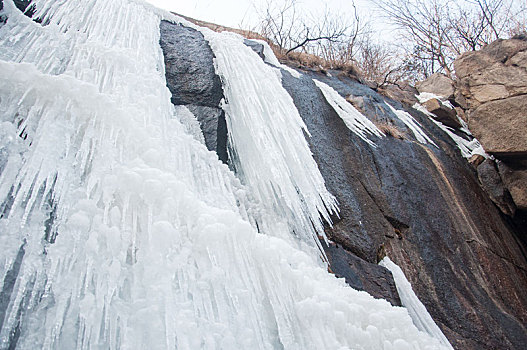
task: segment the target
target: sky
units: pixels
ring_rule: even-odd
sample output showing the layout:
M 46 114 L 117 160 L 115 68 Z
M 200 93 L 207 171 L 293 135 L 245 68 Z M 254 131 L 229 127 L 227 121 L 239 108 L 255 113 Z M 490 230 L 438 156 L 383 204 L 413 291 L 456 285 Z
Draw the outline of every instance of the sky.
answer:
M 184 15 L 197 19 L 202 20 L 229 27 L 247 29 L 253 29 L 258 22 L 255 13 L 255 8 L 265 8 L 266 0 L 146 0 L 158 7 Z M 315 14 L 323 12 L 326 6 L 336 13 L 349 14 L 353 14 L 352 0 L 298 0 L 298 6 L 301 10 Z M 354 0 L 360 14 L 365 18 L 371 17 L 373 6 L 369 0 Z

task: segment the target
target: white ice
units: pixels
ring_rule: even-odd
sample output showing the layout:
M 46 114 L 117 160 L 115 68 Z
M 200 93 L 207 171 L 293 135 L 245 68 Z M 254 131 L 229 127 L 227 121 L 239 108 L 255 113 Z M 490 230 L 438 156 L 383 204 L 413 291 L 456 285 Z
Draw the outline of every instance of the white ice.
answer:
M 257 218 L 259 228 L 271 234 L 285 238 L 293 232 L 307 243 L 319 242 L 317 236 L 325 237 L 320 215 L 330 223 L 329 212 L 336 212 L 336 202 L 333 196 L 326 190 L 324 181 L 312 156 L 306 137 L 309 133 L 293 102 L 292 98 L 282 86 L 280 78 L 274 74 L 274 68 L 266 65 L 256 53 L 244 44 L 241 36 L 231 33 L 217 33 L 202 27 L 201 30 L 214 52 L 216 72 L 221 78 L 226 101 L 222 106 L 225 111 L 231 146 L 233 150 L 231 155 L 237 172 L 243 183 L 249 187 L 260 208 L 265 208 Z M 277 222 L 281 222 L 286 231 L 277 229 Z
M 191 115 L 171 105 L 159 41 L 159 19 L 174 17 L 138 0 L 34 0 L 45 27 L 21 15 L 10 0 L 3 0 L 8 22 L 0 28 L 0 250 L 0 287 L 5 291 L 2 308 L 5 314 L 0 332 L 0 349 L 13 346 L 15 330 L 19 330 L 17 349 L 406 349 L 444 349 L 437 340 L 418 330 L 405 310 L 351 288 L 327 272 L 311 237 L 324 205 L 335 203 L 323 184 L 302 134 L 305 127 L 267 70 L 230 35 L 209 36 L 217 57 L 217 65 L 225 80 L 232 142 L 236 150 L 240 180 L 196 139 L 188 125 L 181 122 Z M 14 273 L 16 257 L 23 255 L 15 283 L 11 286 L 5 275 Z M 271 98 L 279 107 L 272 107 L 264 97 Z
M 396 109 L 388 103 L 386 103 L 392 112 L 411 130 L 415 137 L 420 143 L 425 144 L 429 143 L 437 147 L 437 146 L 426 134 L 423 130 L 418 122 L 407 112 L 403 110 L 398 110 Z
M 444 347 L 449 349 L 453 349 L 451 345 L 440 329 L 434 321 L 424 306 L 415 294 L 410 284 L 400 267 L 393 262 L 389 257 L 386 257 L 378 264 L 385 267 L 392 273 L 402 305 L 406 307 L 414 323 L 420 330 L 429 334 L 433 337 L 439 340 Z
M 486 158 L 490 157 L 485 151 L 477 139 L 472 136 L 465 123 L 461 120 L 463 127 L 459 130 L 466 134 L 471 139 L 467 139 L 457 135 L 452 128 L 445 125 L 436 119 L 423 105 L 416 103 L 413 108 L 425 114 L 455 142 L 463 157 L 468 159 L 477 154 L 481 155 Z
M 328 85 L 315 79 L 313 80 L 322 93 L 327 101 L 341 118 L 349 129 L 363 140 L 372 146 L 376 147 L 375 143 L 368 136 L 375 136 L 381 138 L 385 135 L 371 121 L 354 107 L 336 91 Z

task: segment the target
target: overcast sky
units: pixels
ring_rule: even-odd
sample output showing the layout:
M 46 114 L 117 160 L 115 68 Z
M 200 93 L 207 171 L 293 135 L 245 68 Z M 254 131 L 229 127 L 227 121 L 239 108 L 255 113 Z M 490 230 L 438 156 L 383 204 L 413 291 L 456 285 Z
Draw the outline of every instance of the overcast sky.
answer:
M 236 28 L 250 29 L 257 24 L 257 19 L 254 13 L 256 8 L 263 8 L 266 0 L 146 0 L 158 7 L 197 19 Z M 319 13 L 327 6 L 333 11 L 344 15 L 349 14 L 353 14 L 352 0 L 298 0 L 298 6 L 303 10 L 314 14 Z M 372 13 L 373 6 L 369 0 L 356 0 L 355 3 L 363 18 L 370 18 Z

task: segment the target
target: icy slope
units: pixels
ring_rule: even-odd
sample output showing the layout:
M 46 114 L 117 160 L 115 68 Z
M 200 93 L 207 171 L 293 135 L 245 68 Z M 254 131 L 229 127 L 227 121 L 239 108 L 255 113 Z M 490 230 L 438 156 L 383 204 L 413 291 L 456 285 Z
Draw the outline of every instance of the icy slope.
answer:
M 163 60 L 159 44 L 159 21 L 163 14 L 140 1 L 40 0 L 34 2 L 45 27 L 20 14 L 9 0 L 3 0 L 8 22 L 0 30 L 0 206 L 0 277 L 2 293 L 0 308 L 0 348 L 39 349 L 440 349 L 440 342 L 417 330 L 405 309 L 391 307 L 388 303 L 352 289 L 328 273 L 315 248 L 293 237 L 293 230 L 312 241 L 319 210 L 334 199 L 327 192 L 300 134 L 303 126 L 290 105 L 272 81 L 255 91 L 269 98 L 276 96 L 278 107 L 270 106 L 266 99 L 246 98 L 255 86 L 228 74 L 227 60 L 250 58 L 249 52 L 230 52 L 228 48 L 239 48 L 231 36 L 218 36 L 213 45 L 226 78 L 233 142 L 238 145 L 238 169 L 245 186 L 194 136 L 187 133 L 189 112 L 173 108 L 164 78 Z M 262 65 L 252 65 L 254 75 L 268 76 Z M 245 103 L 265 112 L 249 115 Z M 267 170 L 268 174 L 250 173 L 254 166 Z M 259 235 L 253 223 L 265 222 Z M 245 124 L 242 117 L 251 117 L 256 125 Z M 254 152 L 244 156 L 241 145 Z M 254 138 L 243 136 L 244 130 Z

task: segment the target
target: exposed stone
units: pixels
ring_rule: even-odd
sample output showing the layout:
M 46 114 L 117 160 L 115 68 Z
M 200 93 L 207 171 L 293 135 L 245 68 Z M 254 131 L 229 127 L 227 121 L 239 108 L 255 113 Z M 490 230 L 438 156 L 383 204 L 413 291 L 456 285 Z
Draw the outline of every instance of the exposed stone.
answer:
M 173 24 L 163 20 L 160 27 L 161 31 L 161 39 L 160 43 L 163 50 L 166 70 L 167 83 L 168 87 L 172 94 L 172 102 L 176 105 L 184 105 L 191 104 L 212 107 L 218 107 L 223 96 L 223 92 L 220 79 L 215 73 L 213 62 L 213 54 L 208 44 L 201 33 L 197 30 L 180 25 Z
M 477 169 L 478 177 L 483 188 L 486 191 L 490 198 L 504 214 L 513 217 L 516 211 L 516 207 L 508 190 L 506 189 L 500 176 L 498 170 L 494 161 L 490 159 L 486 159 L 483 163 L 479 165 Z
M 457 86 L 467 103 L 466 107 L 475 108 L 481 104 L 486 102 L 520 95 L 527 94 L 527 41 L 519 39 L 500 40 L 500 39 L 488 45 L 479 51 L 473 51 L 465 53 L 458 58 L 454 63 L 457 78 L 458 78 Z M 458 101 L 458 95 L 456 95 L 456 101 Z
M 402 84 L 398 85 L 391 84 L 384 86 L 378 88 L 379 92 L 388 97 L 395 100 L 403 102 L 409 105 L 412 105 L 418 102 L 416 96 L 418 92 L 415 88 L 408 84 Z
M 425 80 L 416 84 L 416 87 L 419 93 L 428 92 L 442 97 L 446 99 L 453 99 L 455 90 L 454 89 L 454 84 L 452 80 L 443 74 L 439 73 L 434 73 L 429 77 Z
M 460 107 L 454 107 L 454 109 L 458 117 L 460 118 L 466 123 L 468 122 L 468 118 L 467 117 L 464 109 Z
M 388 300 L 393 306 L 401 306 L 401 302 L 391 272 L 385 268 L 375 263 L 371 263 L 359 258 L 335 243 L 330 243 L 329 246 L 323 245 L 328 258 L 331 262 L 330 267 L 337 277 L 343 277 L 350 286 L 358 290 L 368 291 L 373 296 L 377 298 L 382 298 Z
M 205 141 L 206 146 L 209 150 L 216 151 L 219 159 L 225 163 L 228 161 L 227 144 L 227 128 L 224 111 L 220 108 L 211 107 L 194 105 L 186 105 L 189 109 L 197 118 L 201 128 Z
M 489 67 L 495 63 L 507 62 L 508 59 L 513 57 L 520 52 L 527 50 L 527 41 L 520 39 L 511 39 L 507 40 L 499 39 L 497 40 L 478 51 L 470 51 L 463 54 L 454 62 L 454 64 L 456 75 L 460 80 L 470 75 L 477 74 Z
M 477 102 L 482 103 L 494 100 L 501 99 L 509 97 L 509 93 L 504 85 L 488 84 L 490 85 L 486 85 L 474 86 L 471 91 L 473 96 L 473 98 L 477 100 Z
M 255 52 L 265 61 L 264 48 L 263 44 L 260 43 L 253 40 L 245 39 L 244 40 L 244 44 L 249 47 Z
M 425 104 L 426 109 L 434 115 L 436 120 L 437 120 L 448 126 L 455 128 L 460 128 L 461 126 L 456 114 L 455 110 L 446 106 L 437 99 L 433 98 L 426 101 Z
M 485 157 L 479 154 L 473 154 L 469 160 L 469 163 L 473 165 L 473 166 L 477 168 L 484 160 L 485 162 Z
M 337 197 L 341 211 L 340 218 L 325 232 L 334 242 L 366 263 L 376 264 L 379 248 L 384 246 L 389 257 L 402 268 L 417 295 L 456 349 L 523 349 L 527 339 L 527 313 L 526 309 L 527 263 L 525 259 L 525 248 L 516 236 L 520 229 L 511 226 L 481 187 L 473 169 L 461 156 L 453 141 L 426 116 L 411 109 L 407 110 L 439 147 L 425 146 L 416 141 L 410 131 L 403 141 L 392 137 L 374 138 L 377 148 L 371 147 L 350 131 L 327 103 L 310 78 L 316 78 L 333 87 L 343 96 L 362 96 L 363 106 L 360 111 L 372 120 L 387 120 L 403 130 L 405 126 L 396 116 L 391 114 L 382 97 L 364 85 L 345 77 L 330 77 L 308 71 L 299 79 L 283 74 L 283 84 L 291 95 L 312 136 L 309 140 L 313 154 L 329 190 Z M 333 273 L 342 276 L 349 273 L 351 282 L 357 284 L 364 271 L 338 254 L 328 255 Z M 362 285 L 369 294 L 388 295 L 385 285 Z M 395 101 L 388 101 L 398 109 L 404 108 Z
M 501 100 L 493 101 L 483 104 L 469 114 L 469 128 L 472 133 L 480 142 L 488 153 L 492 154 L 498 157 L 503 156 L 520 156 L 527 155 L 527 96 L 517 96 Z
M 508 189 L 517 208 L 521 210 L 527 210 L 527 159 L 522 161 L 512 161 L 507 162 L 503 161 L 498 162 L 499 171 L 504 183 Z
M 194 29 L 164 21 L 160 25 L 161 33 L 160 43 L 164 54 L 167 85 L 172 94 L 172 103 L 176 105 L 186 105 L 196 117 L 200 125 L 208 149 L 217 153 L 219 159 L 225 163 L 228 163 L 227 142 L 228 144 L 227 128 L 224 111 L 219 107 L 223 94 L 220 78 L 214 73 L 213 54 L 208 44 L 201 33 Z

